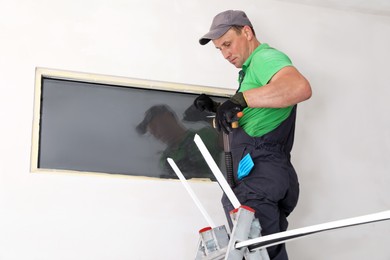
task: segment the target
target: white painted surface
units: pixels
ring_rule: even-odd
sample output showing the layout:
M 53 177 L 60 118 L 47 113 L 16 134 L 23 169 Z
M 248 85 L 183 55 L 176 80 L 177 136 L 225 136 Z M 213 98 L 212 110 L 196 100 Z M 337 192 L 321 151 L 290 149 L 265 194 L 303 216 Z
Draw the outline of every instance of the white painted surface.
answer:
M 36 174 L 29 172 L 35 66 L 128 77 L 221 87 L 235 88 L 237 70 L 225 61 L 212 45 L 200 46 L 197 41 L 207 30 L 214 15 L 226 9 L 244 9 L 252 21 L 260 40 L 268 43 L 287 53 L 294 63 L 311 82 L 313 89 L 313 98 L 299 106 L 293 161 L 300 178 L 302 192 L 299 204 L 289 219 L 291 229 L 387 210 L 390 206 L 390 126 L 388 102 L 390 95 L 388 72 L 390 56 L 390 16 L 352 11 L 348 8 L 332 8 L 280 1 L 265 0 L 259 1 L 181 1 L 131 0 L 91 1 L 6 0 L 1 2 L 0 15 L 0 83 L 1 91 L 0 114 L 1 122 L 0 134 L 0 260 L 134 259 L 141 260 L 168 259 L 193 259 L 198 239 L 197 231 L 207 224 L 179 181 L 160 181 L 58 173 Z M 384 222 L 318 235 L 287 244 L 290 258 L 301 260 L 390 259 L 388 244 L 390 224 Z M 216 224 L 224 224 L 224 214 L 219 203 L 221 192 L 217 184 L 207 183 L 190 183 Z

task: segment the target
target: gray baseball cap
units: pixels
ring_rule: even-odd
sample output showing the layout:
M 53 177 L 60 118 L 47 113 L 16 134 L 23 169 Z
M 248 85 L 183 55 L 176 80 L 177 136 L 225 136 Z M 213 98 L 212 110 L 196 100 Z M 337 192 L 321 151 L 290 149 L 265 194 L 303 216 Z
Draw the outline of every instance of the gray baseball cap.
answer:
M 236 10 L 227 10 L 216 15 L 213 20 L 209 32 L 202 37 L 198 42 L 202 45 L 207 44 L 211 40 L 217 39 L 222 36 L 233 26 L 243 26 L 247 25 L 252 27 L 252 25 L 246 14 L 242 11 Z

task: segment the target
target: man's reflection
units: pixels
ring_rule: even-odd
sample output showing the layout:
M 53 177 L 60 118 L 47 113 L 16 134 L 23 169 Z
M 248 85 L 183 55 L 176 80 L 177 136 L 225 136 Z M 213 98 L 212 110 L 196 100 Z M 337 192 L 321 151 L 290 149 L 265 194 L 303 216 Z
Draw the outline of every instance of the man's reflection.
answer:
M 193 140 L 195 134 L 199 135 L 205 143 L 215 161 L 219 164 L 222 150 L 218 140 L 218 133 L 210 126 L 206 126 L 198 130 L 187 129 L 178 119 L 174 111 L 166 105 L 154 105 L 145 112 L 144 120 L 135 128 L 139 134 L 150 133 L 158 140 L 166 144 L 166 148 L 161 154 L 159 163 L 163 173 L 160 177 L 165 178 L 177 178 L 175 174 L 167 162 L 166 158 L 172 158 L 187 179 L 194 178 L 208 178 L 215 180 L 213 175 Z

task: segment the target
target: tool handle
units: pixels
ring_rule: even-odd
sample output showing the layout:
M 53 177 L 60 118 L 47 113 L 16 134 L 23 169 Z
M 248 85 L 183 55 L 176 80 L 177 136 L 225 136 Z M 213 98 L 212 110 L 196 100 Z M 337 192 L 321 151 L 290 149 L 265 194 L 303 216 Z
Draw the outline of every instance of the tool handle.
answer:
M 238 128 L 239 126 L 239 124 L 238 119 L 237 121 L 233 121 L 231 124 L 232 128 Z M 243 116 L 243 112 L 241 111 L 236 114 L 237 119 L 241 118 Z
M 237 120 L 232 122 L 231 124 L 232 128 L 238 128 L 239 126 L 239 124 L 238 119 L 242 117 L 244 115 L 242 111 L 241 111 L 237 113 L 236 116 Z M 216 122 L 214 117 L 212 123 L 214 128 L 216 128 Z
M 229 185 L 232 189 L 234 188 L 236 184 L 235 184 L 233 168 L 233 162 L 232 155 L 230 151 L 226 152 L 225 153 L 225 157 L 226 175 L 226 179 Z

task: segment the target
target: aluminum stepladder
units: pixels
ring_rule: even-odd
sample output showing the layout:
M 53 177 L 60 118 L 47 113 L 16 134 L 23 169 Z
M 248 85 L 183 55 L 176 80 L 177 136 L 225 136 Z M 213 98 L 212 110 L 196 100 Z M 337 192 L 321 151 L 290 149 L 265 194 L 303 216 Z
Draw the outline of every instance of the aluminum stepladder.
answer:
M 236 248 L 236 243 L 259 237 L 261 234 L 261 227 L 258 219 L 255 218 L 255 211 L 248 207 L 242 206 L 233 192 L 222 173 L 216 164 L 202 141 L 198 135 L 195 135 L 195 141 L 202 153 L 221 187 L 231 202 L 235 209 L 230 212 L 230 217 L 233 224 L 231 235 L 228 234 L 225 226 L 218 226 L 217 228 L 189 186 L 184 176 L 171 158 L 166 159 L 172 168 L 181 181 L 208 222 L 210 226 L 202 229 L 199 232 L 200 237 L 198 245 L 198 249 L 195 260 L 212 260 L 210 259 L 240 260 L 244 259 L 251 260 L 270 260 L 266 249 L 250 251 L 246 247 Z M 210 159 L 212 161 L 212 165 L 209 164 Z
M 167 158 L 169 163 L 181 181 L 204 216 L 209 225 L 199 231 L 199 240 L 195 260 L 240 260 L 244 259 L 251 260 L 269 260 L 268 254 L 265 248 L 258 250 L 251 251 L 246 247 L 236 248 L 236 243 L 245 241 L 259 237 L 261 234 L 261 227 L 259 221 L 255 217 L 255 211 L 249 207 L 240 205 L 229 213 L 233 224 L 231 235 L 229 235 L 225 226 L 216 226 L 209 216 L 188 184 L 184 176 L 171 158 Z
M 228 260 L 240 260 L 244 259 L 249 260 L 269 260 L 268 254 L 265 248 L 259 250 L 251 251 L 246 247 L 243 247 L 239 249 L 236 248 L 236 243 L 250 239 L 256 238 L 261 236 L 261 227 L 258 219 L 254 217 L 254 210 L 245 206 L 240 206 L 240 207 L 231 211 L 230 214 L 233 224 L 233 228 L 230 237 L 227 232 L 225 226 L 221 226 L 214 228 L 208 227 L 199 231 L 200 237 L 197 254 L 195 260 L 223 259 Z
M 266 249 L 251 252 L 245 247 L 238 249 L 235 248 L 236 243 L 261 236 L 261 226 L 258 219 L 255 218 L 253 209 L 241 205 L 224 176 L 210 154 L 199 135 L 195 135 L 194 140 L 207 163 L 222 189 L 234 207 L 235 209 L 230 212 L 230 216 L 233 224 L 233 226 L 226 253 L 224 258 L 220 259 L 233 260 L 241 260 L 244 258 L 250 260 L 254 259 L 263 260 L 268 260 L 269 258 Z
M 259 221 L 254 218 L 254 213 L 253 209 L 241 205 L 228 184 L 203 142 L 196 134 L 194 140 L 221 187 L 235 208 L 230 214 L 233 224 L 232 232 L 230 237 L 224 225 L 216 227 L 187 183 L 184 177 L 172 159 L 168 158 L 168 161 L 208 222 L 210 226 L 199 230 L 200 237 L 198 245 L 198 249 L 195 260 L 217 260 L 221 259 L 230 260 L 270 260 L 266 249 L 267 247 L 276 245 L 321 232 L 371 223 L 390 220 L 390 210 L 380 212 L 372 214 L 315 225 L 282 232 L 277 233 L 265 236 L 260 236 L 261 227 Z

